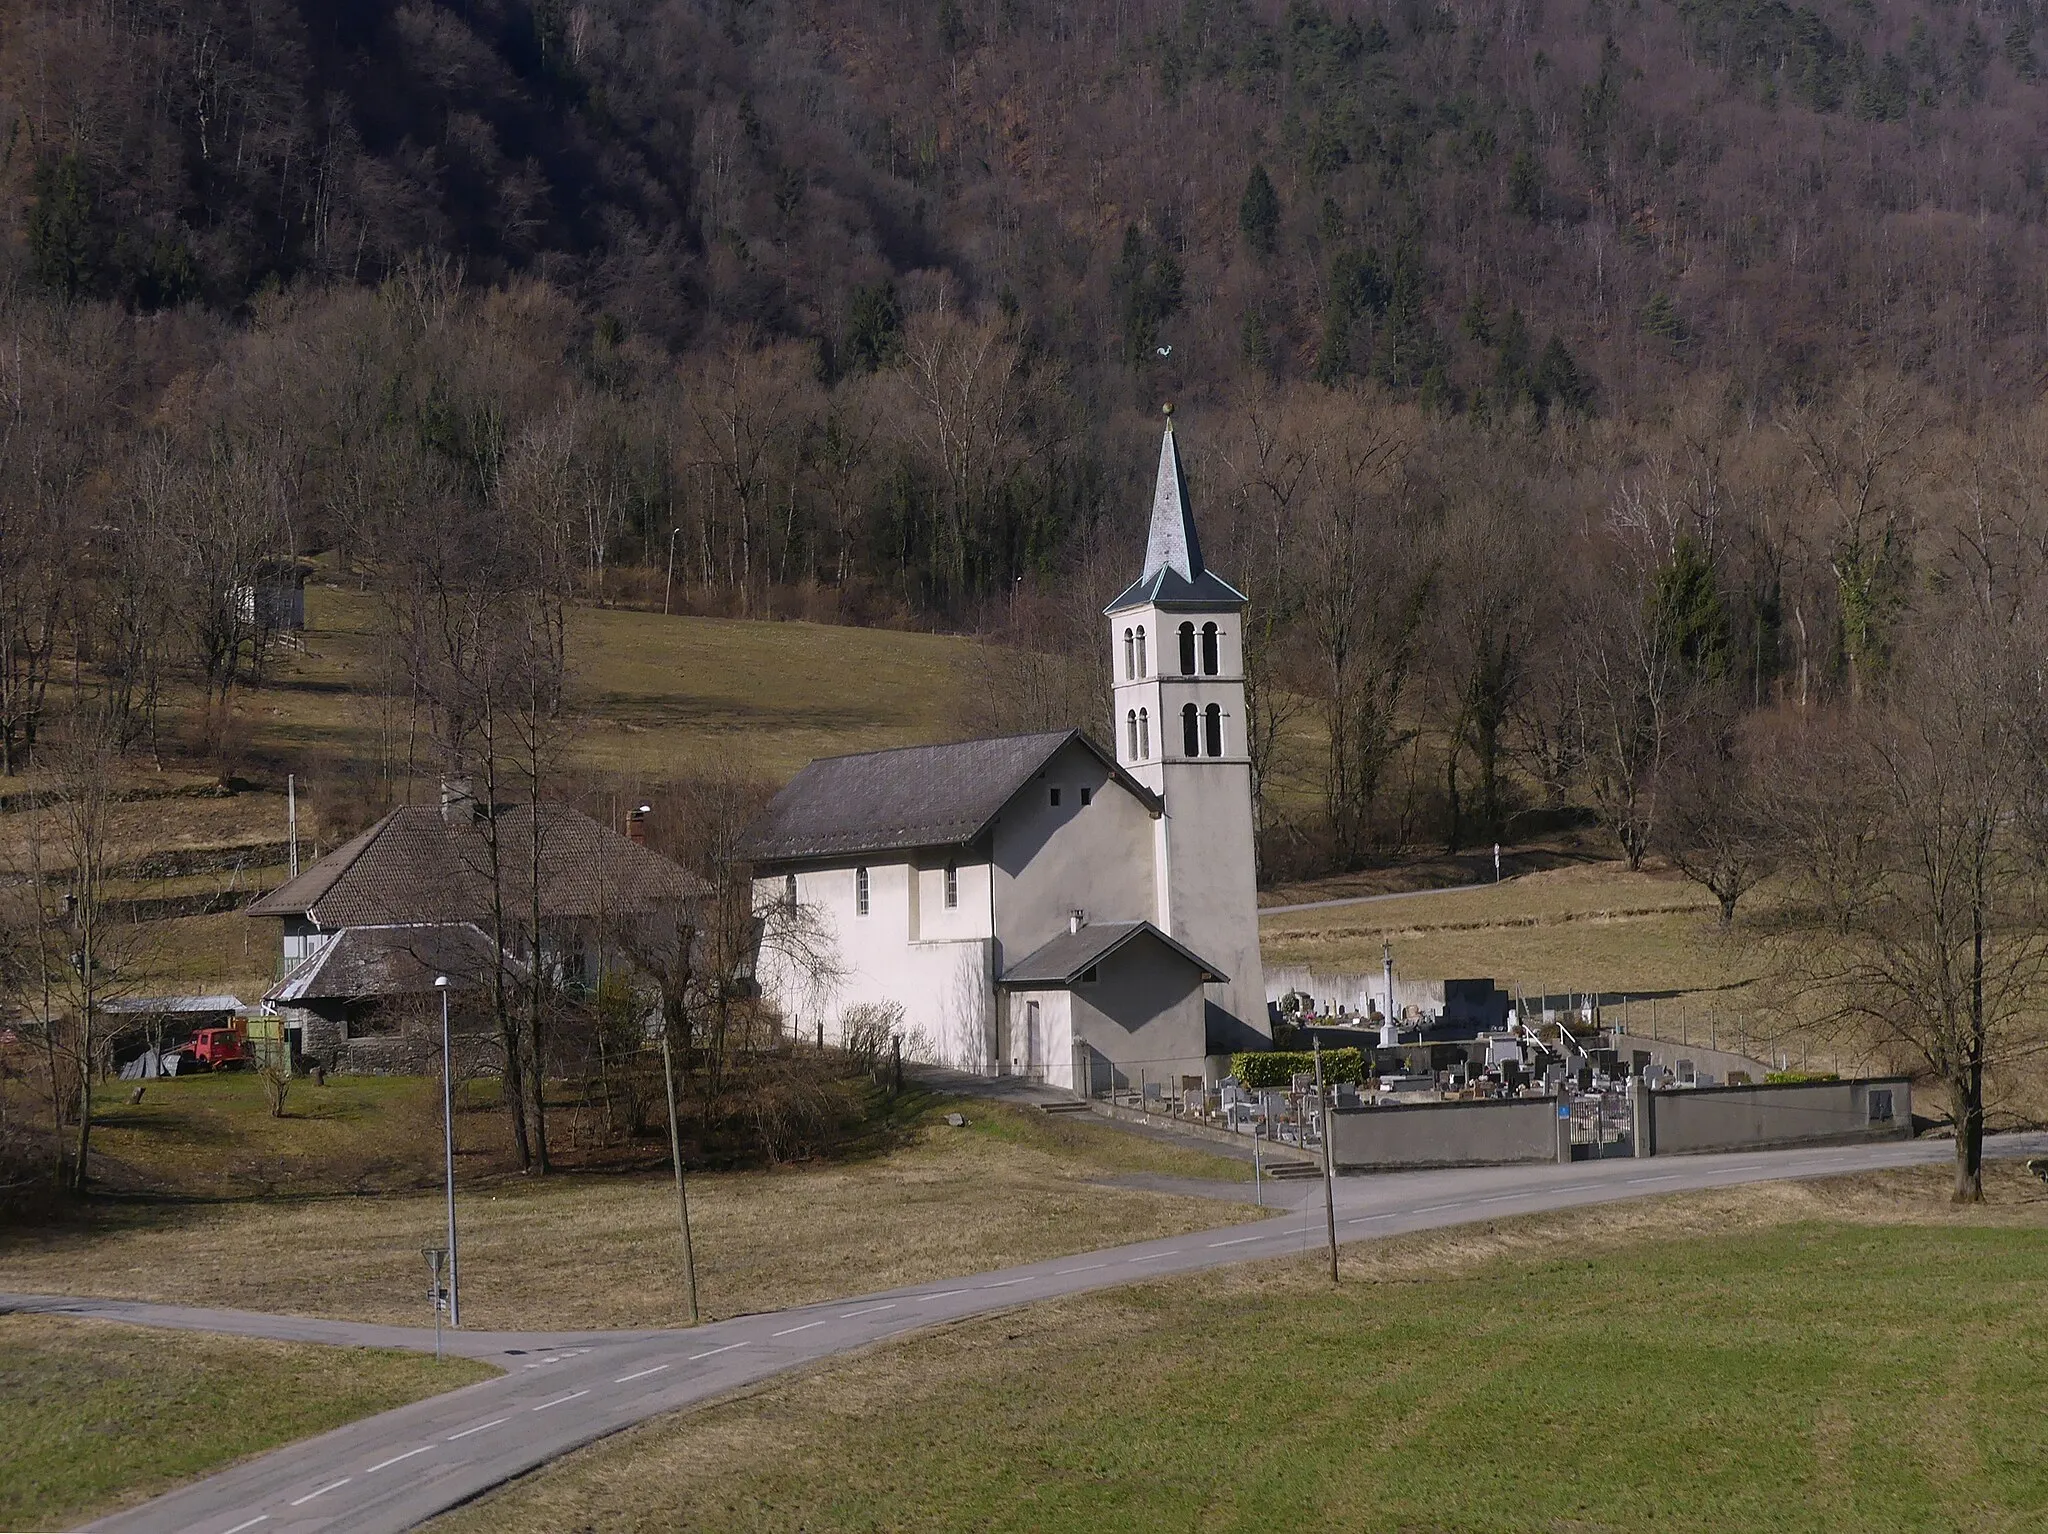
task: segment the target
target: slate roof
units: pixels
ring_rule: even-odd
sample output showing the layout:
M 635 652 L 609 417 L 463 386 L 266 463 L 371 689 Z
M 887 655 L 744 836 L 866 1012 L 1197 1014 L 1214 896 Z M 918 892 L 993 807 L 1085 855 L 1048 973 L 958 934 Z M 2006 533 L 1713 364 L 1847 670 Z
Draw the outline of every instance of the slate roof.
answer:
M 1148 921 L 1085 924 L 1078 930 L 1061 934 L 1006 970 L 997 983 L 1011 989 L 1063 988 L 1077 983 L 1084 972 L 1145 935 L 1171 950 L 1197 969 L 1205 982 L 1225 982 L 1228 977 Z
M 1147 604 L 1201 608 L 1243 606 L 1248 598 L 1206 568 L 1201 553 L 1170 414 L 1162 444 L 1149 525 L 1145 560 L 1140 577 L 1105 609 L 1109 614 Z
M 292 1005 L 321 1000 L 343 1001 L 434 992 L 436 978 L 446 974 L 454 991 L 473 990 L 485 984 L 490 975 L 494 948 L 487 935 L 472 922 L 344 928 L 312 953 L 264 996 L 267 1003 Z
M 1063 731 L 904 748 L 813 760 L 783 788 L 743 836 L 740 854 L 758 863 L 913 849 L 961 846 L 975 840 L 1012 798 L 1070 741 L 1079 741 L 1155 814 L 1160 801 L 1081 730 Z
M 445 819 L 438 807 L 408 806 L 392 811 L 367 830 L 243 909 L 247 915 L 262 917 L 306 916 L 322 929 L 400 924 L 428 924 L 482 919 L 490 909 L 490 862 L 484 829 L 474 818 Z M 494 818 L 505 885 L 515 909 L 525 909 L 519 892 L 531 867 L 538 835 L 544 919 L 637 915 L 689 900 L 705 891 L 704 882 L 676 864 L 564 805 L 502 807 Z

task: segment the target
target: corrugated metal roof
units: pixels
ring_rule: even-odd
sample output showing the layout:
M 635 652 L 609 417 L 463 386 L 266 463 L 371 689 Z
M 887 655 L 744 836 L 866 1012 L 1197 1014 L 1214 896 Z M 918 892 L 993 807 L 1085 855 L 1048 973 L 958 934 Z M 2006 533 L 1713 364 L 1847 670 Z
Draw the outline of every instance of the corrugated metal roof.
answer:
M 857 754 L 812 761 L 789 782 L 742 839 L 742 854 L 758 863 L 923 848 L 954 847 L 973 841 L 1017 793 L 1069 742 L 1079 741 L 1155 814 L 1160 802 L 1082 731 L 1071 730 Z
M 492 854 L 485 827 L 466 817 L 449 822 L 436 807 L 401 807 L 291 880 L 245 907 L 246 915 L 274 917 L 305 915 L 323 929 L 391 924 L 426 924 L 481 919 L 490 909 Z M 502 888 L 515 913 L 526 909 L 537 850 L 543 918 L 587 918 L 636 914 L 682 902 L 705 892 L 703 881 L 674 863 L 564 805 L 502 808 L 493 819 Z
M 1225 982 L 1228 977 L 1148 921 L 1091 923 L 1060 935 L 1007 969 L 997 984 L 1013 989 L 1062 988 L 1077 983 L 1083 974 L 1131 942 L 1148 936 L 1188 962 L 1209 982 Z

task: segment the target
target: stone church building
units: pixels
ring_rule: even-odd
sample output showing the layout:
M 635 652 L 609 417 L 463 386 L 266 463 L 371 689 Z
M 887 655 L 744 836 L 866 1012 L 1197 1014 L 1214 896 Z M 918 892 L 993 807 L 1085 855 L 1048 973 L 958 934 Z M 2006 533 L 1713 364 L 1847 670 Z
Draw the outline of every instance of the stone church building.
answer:
M 1204 565 L 1170 418 L 1161 453 L 1141 574 L 1105 612 L 1114 674 L 1113 750 L 1078 730 L 900 749 L 813 761 L 791 781 L 747 834 L 759 911 L 801 918 L 765 921 L 758 975 L 793 1029 L 837 1039 L 857 1008 L 898 1009 L 910 1052 L 966 1071 L 1027 1075 L 1070 1090 L 1219 1073 L 1220 1056 L 1270 1040 L 1258 941 L 1251 787 L 1241 643 L 1246 598 Z M 803 959 L 774 939 L 777 929 L 805 932 Z

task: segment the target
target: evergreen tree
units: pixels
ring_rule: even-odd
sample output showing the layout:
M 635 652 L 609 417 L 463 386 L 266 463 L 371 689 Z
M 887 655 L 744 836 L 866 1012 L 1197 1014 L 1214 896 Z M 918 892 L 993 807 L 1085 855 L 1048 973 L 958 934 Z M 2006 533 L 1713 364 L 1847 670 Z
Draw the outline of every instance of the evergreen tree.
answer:
M 873 372 L 892 362 L 900 354 L 902 319 L 899 303 L 893 282 L 886 280 L 856 289 L 849 307 L 845 345 L 846 365 L 850 372 Z
M 1248 247 L 1260 256 L 1271 255 L 1276 248 L 1280 207 L 1276 192 L 1263 164 L 1255 164 L 1248 178 L 1240 201 L 1239 216 L 1240 229 Z
M 38 165 L 33 181 L 34 201 L 26 216 L 31 276 L 70 299 L 96 291 L 104 271 L 104 242 L 87 177 L 76 155 L 68 153 Z
M 1539 160 L 1527 147 L 1517 149 L 1511 159 L 1508 174 L 1507 201 L 1510 212 L 1534 222 L 1541 218 L 1544 196 L 1543 175 Z
M 1727 673 L 1729 644 L 1728 616 L 1713 565 L 1699 542 L 1689 534 L 1680 535 L 1670 560 L 1658 571 L 1650 598 L 1656 630 L 1669 650 L 1676 654 L 1689 677 L 1703 681 L 1718 681 Z
M 1582 414 L 1590 408 L 1592 400 L 1592 384 L 1573 359 L 1559 336 L 1553 334 L 1538 358 L 1530 376 L 1530 391 L 1540 411 L 1547 411 L 1553 404 L 1573 414 Z

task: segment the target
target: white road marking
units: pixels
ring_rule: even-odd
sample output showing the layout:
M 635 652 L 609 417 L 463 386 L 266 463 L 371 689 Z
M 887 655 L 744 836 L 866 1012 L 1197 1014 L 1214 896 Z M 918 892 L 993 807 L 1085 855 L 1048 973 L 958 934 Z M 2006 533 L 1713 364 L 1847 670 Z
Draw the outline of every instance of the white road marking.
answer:
M 510 1418 L 498 1418 L 463 1430 L 448 1437 L 443 1441 L 452 1442 L 471 1435 L 502 1424 Z
M 1418 1214 L 1445 1211 L 1465 1207 L 1465 1201 L 1423 1206 L 1414 1209 L 1409 1213 Z
M 375 1473 L 394 1464 L 428 1451 L 434 1445 L 428 1444 L 389 1458 L 369 1467 L 364 1473 Z
M 1366 1223 L 1372 1221 L 1394 1218 L 1393 1212 L 1388 1212 L 1346 1219 L 1345 1223 L 1350 1224 Z
M 223 1532 L 225 1534 L 241 1534 L 245 1531 L 263 1522 L 268 1521 L 268 1515 L 259 1515 Z
M 1261 1235 L 1253 1235 L 1216 1242 L 1208 1244 L 1212 1249 L 1239 1245 L 1266 1239 Z
M 1681 1180 L 1683 1174 L 1664 1174 L 1666 1175 L 1630 1178 L 1625 1180 L 1628 1185 L 1638 1185 Z
M 1488 1197 L 1477 1200 L 1478 1204 L 1484 1205 L 1516 1200 L 1528 1196 L 1522 1193 L 1513 1193 Z
M 886 1302 L 842 1313 L 840 1319 L 852 1318 L 897 1308 L 898 1302 Z
M 534 1412 L 540 1412 L 589 1394 L 590 1390 L 586 1389 L 570 1393 L 530 1408 Z
M 1108 1263 L 1095 1263 L 1055 1271 L 1054 1276 L 1063 1276 L 1076 1273 L 1092 1271 L 1106 1267 Z
M 302 1505 L 328 1492 L 348 1483 L 353 1477 L 345 1477 L 321 1487 L 299 1498 L 293 1500 L 288 1504 L 294 1507 Z
M 1134 1264 L 1147 1262 L 1173 1256 L 1178 1254 L 1177 1250 L 1137 1256 L 1126 1259 L 1126 1264 Z
M 825 1321 L 821 1319 L 772 1333 L 771 1338 L 779 1338 L 794 1334 L 824 1325 Z
M 963 1288 L 953 1290 L 928 1293 L 917 1297 L 921 1299 L 928 1300 L 950 1297 L 972 1292 L 968 1289 Z
M 999 1289 L 1025 1283 L 1030 1281 L 1028 1277 L 995 1282 L 981 1287 L 985 1289 Z
M 613 1383 L 628 1383 L 664 1371 L 671 1365 L 664 1363 L 616 1379 Z
M 751 1344 L 751 1340 L 747 1340 L 712 1349 L 695 1355 L 691 1355 L 687 1361 L 696 1361 L 747 1346 Z

